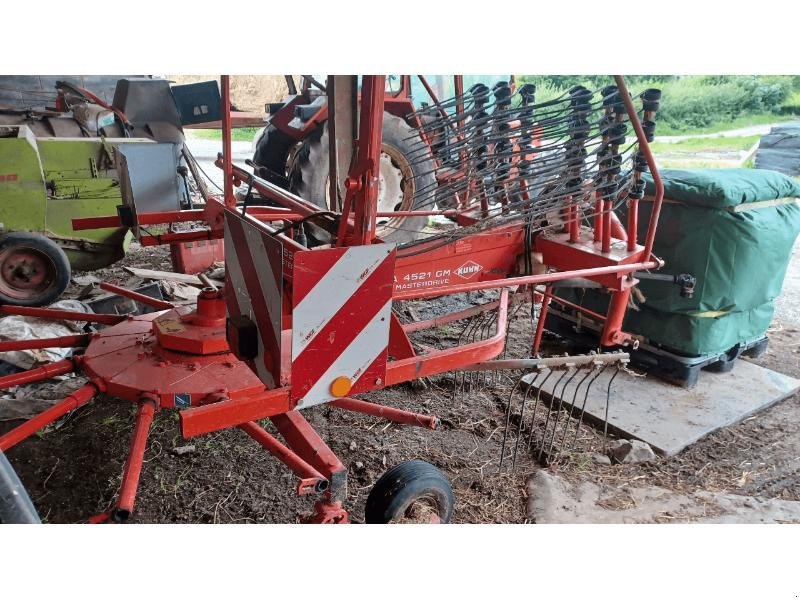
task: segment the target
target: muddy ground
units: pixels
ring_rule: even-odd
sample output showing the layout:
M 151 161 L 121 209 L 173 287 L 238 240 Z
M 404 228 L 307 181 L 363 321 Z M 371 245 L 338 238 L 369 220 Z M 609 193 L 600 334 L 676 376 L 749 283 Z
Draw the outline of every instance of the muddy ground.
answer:
M 409 459 L 422 458 L 438 466 L 452 482 L 456 495 L 455 523 L 526 523 L 526 480 L 541 466 L 521 451 L 514 472 L 497 472 L 504 427 L 506 400 L 515 380 L 506 376 L 490 385 L 455 391 L 452 374 L 428 379 L 426 387 L 402 385 L 371 395 L 368 399 L 400 408 L 438 415 L 443 425 L 436 431 L 406 427 L 324 406 L 303 412 L 350 470 L 346 505 L 354 522 L 362 521 L 365 501 L 373 484 L 387 468 Z M 132 523 L 293 523 L 312 509 L 313 499 L 295 497 L 296 477 L 241 431 L 229 430 L 185 441 L 180 436 L 177 413 L 163 410 L 154 420 Z M 580 428 L 579 447 L 546 468 L 574 482 L 587 480 L 620 486 L 620 508 L 630 501 L 623 492 L 626 486 L 654 485 L 687 492 L 707 490 L 800 501 L 800 397 L 795 396 L 735 426 L 712 434 L 676 456 L 641 465 L 600 465 L 592 461 L 589 452 L 603 449 L 605 438 L 586 424 Z M 7 453 L 46 523 L 83 522 L 91 515 L 110 509 L 117 494 L 133 422 L 132 404 L 105 398 L 91 402 Z M 800 378 L 800 324 L 776 317 L 767 354 L 754 362 Z M 128 282 L 121 265 L 169 269 L 169 257 L 165 249 L 135 249 L 118 265 L 100 274 L 104 280 Z M 532 334 L 530 305 L 523 305 L 512 315 L 508 356 L 522 357 L 528 350 Z M 438 328 L 414 341 L 429 346 L 454 344 L 463 328 L 457 324 Z M 447 307 L 419 302 L 401 307 L 401 319 L 427 318 Z M 193 453 L 177 456 L 172 449 L 190 443 L 197 447 Z M 488 301 L 489 295 L 476 295 L 458 300 L 464 304 Z M 19 422 L 0 422 L 0 434 Z M 550 341 L 553 352 L 560 350 L 556 341 Z

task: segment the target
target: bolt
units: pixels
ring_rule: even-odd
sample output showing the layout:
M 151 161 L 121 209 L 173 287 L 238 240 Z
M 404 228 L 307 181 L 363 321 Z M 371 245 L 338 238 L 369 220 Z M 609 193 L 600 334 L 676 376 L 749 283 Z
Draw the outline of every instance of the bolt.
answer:
M 377 378 L 375 381 L 375 385 L 381 385 L 383 383 L 381 378 Z

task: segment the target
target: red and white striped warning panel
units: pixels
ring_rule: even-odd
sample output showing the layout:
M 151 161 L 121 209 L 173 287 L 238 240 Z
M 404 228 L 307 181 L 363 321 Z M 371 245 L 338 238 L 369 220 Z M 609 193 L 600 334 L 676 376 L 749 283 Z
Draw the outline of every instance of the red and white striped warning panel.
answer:
M 395 252 L 393 243 L 306 251 L 294 253 L 292 329 L 292 395 L 299 409 L 382 387 L 385 380 L 392 298 Z
M 283 286 L 283 246 L 256 223 L 252 222 L 235 211 L 226 210 L 224 235 L 226 272 L 225 276 L 226 302 L 229 319 L 248 317 L 257 327 L 255 357 L 247 362 L 265 385 L 270 388 L 279 387 L 281 380 L 281 338 Z

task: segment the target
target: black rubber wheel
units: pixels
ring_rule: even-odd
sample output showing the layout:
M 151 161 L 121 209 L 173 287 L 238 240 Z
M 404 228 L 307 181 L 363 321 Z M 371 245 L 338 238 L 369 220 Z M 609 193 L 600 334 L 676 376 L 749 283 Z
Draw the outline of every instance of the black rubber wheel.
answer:
M 71 273 L 70 263 L 64 251 L 54 242 L 43 235 L 25 232 L 11 232 L 0 237 L 0 303 L 21 306 L 41 306 L 50 304 L 59 298 L 69 284 Z
M 384 112 L 382 135 L 381 177 L 378 204 L 378 212 L 389 212 L 399 210 L 433 210 L 435 205 L 434 197 L 436 186 L 433 161 L 428 157 L 422 160 L 421 139 L 403 119 Z M 290 191 L 305 199 L 313 202 L 326 210 L 330 209 L 328 184 L 329 174 L 329 152 L 327 123 L 308 135 L 303 141 L 289 170 Z M 427 217 L 378 218 L 376 235 L 385 241 L 403 243 L 416 240 L 429 221 Z M 318 243 L 325 243 L 327 239 L 318 239 Z M 320 232 L 314 231 L 315 239 Z M 410 157 L 417 161 L 411 164 Z
M 289 182 L 287 174 L 287 165 L 292 148 L 297 144 L 296 140 L 270 124 L 266 127 L 261 135 L 256 141 L 256 147 L 252 161 L 258 166 L 254 169 L 256 175 L 268 181 L 285 189 L 289 189 Z
M 402 523 L 422 522 L 429 523 L 433 522 L 448 523 L 452 517 L 454 505 L 453 490 L 447 478 L 434 466 L 422 460 L 410 460 L 402 463 L 388 470 L 376 483 L 367 498 L 365 512 L 365 522 L 371 524 Z

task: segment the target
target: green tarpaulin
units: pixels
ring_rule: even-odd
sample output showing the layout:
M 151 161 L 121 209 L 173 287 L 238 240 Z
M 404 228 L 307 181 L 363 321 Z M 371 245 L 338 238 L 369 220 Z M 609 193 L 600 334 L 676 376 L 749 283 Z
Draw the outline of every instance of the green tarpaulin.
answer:
M 665 170 L 661 172 L 665 187 L 665 202 L 662 206 L 653 252 L 667 263 L 660 272 L 670 274 L 690 273 L 698 279 L 693 298 L 681 298 L 677 285 L 643 279 L 638 286 L 645 298 L 637 310 L 628 310 L 624 324 L 625 330 L 645 337 L 651 343 L 685 355 L 700 356 L 727 351 L 739 343 L 758 339 L 764 335 L 772 319 L 775 299 L 780 293 L 792 247 L 800 229 L 800 207 L 797 203 L 773 205 L 733 208 L 743 204 L 800 196 L 799 182 L 777 172 L 751 169 L 710 169 L 706 170 Z M 597 309 L 607 303 L 607 296 L 594 291 L 559 290 L 558 294 Z M 643 239 L 652 208 L 652 202 L 641 201 L 639 239 Z M 652 180 L 648 180 L 646 194 L 654 193 Z

